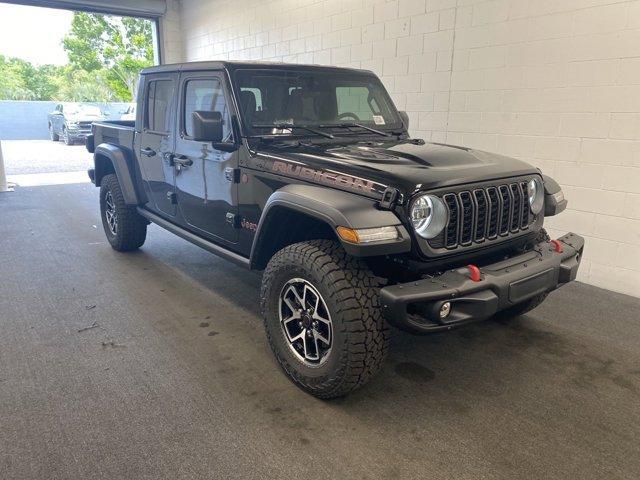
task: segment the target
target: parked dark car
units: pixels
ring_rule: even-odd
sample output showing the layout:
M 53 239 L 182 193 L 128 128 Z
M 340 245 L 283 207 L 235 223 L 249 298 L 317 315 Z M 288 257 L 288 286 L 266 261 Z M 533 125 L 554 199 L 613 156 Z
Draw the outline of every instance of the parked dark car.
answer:
M 91 124 L 95 121 L 105 120 L 105 117 L 99 107 L 93 105 L 81 103 L 61 103 L 55 106 L 55 110 L 48 115 L 48 128 L 51 141 L 58 141 L 61 137 L 66 144 L 69 145 L 79 141 L 83 142 L 91 132 Z
M 147 68 L 141 74 L 136 121 L 97 122 L 87 142 L 96 166 L 88 174 L 100 191 L 100 208 L 106 237 L 116 251 L 136 250 L 144 243 L 149 221 L 246 268 L 263 271 L 259 301 L 269 343 L 281 367 L 298 386 L 321 398 L 341 396 L 366 383 L 380 368 L 389 346 L 390 324 L 417 333 L 438 332 L 496 315 L 519 315 L 539 305 L 551 291 L 575 279 L 584 247 L 583 239 L 572 232 L 552 241 L 543 228 L 544 218 L 561 212 L 567 205 L 559 185 L 536 168 L 520 160 L 458 146 L 430 143 L 408 137 L 408 115 L 397 110 L 379 79 L 370 71 L 314 66 L 255 63 L 207 62 Z

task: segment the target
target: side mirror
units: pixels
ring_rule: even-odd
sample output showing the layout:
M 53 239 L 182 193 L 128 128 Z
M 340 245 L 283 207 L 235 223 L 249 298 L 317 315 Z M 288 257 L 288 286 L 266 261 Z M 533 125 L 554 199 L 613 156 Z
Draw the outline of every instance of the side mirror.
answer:
M 402 121 L 405 128 L 406 129 L 408 130 L 409 128 L 409 117 L 406 111 L 399 111 L 398 113 Z
M 222 113 L 217 111 L 195 111 L 192 113 L 193 131 L 192 139 L 197 141 L 218 143 L 222 141 L 223 137 L 223 126 Z

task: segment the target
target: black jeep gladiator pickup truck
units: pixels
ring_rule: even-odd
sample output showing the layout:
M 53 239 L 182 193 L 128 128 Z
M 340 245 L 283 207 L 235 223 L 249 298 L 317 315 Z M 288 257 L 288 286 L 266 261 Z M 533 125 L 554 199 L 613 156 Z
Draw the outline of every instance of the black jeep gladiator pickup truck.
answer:
M 299 386 L 322 399 L 344 395 L 367 382 L 380 368 L 389 346 L 389 324 L 417 333 L 437 332 L 500 313 L 516 316 L 535 307 L 554 289 L 575 279 L 584 246 L 583 238 L 571 233 L 551 241 L 543 228 L 544 217 L 560 213 L 567 205 L 558 183 L 525 162 L 491 153 L 409 138 L 407 114 L 397 110 L 379 79 L 370 71 L 327 67 L 261 63 L 207 62 L 152 67 L 142 71 L 135 121 L 96 122 L 86 147 L 94 153 L 95 167 L 88 172 L 100 192 L 100 207 L 105 233 L 112 247 L 120 252 L 137 249 L 144 243 L 149 221 L 244 267 L 262 271 L 261 310 L 269 343 L 282 369 Z

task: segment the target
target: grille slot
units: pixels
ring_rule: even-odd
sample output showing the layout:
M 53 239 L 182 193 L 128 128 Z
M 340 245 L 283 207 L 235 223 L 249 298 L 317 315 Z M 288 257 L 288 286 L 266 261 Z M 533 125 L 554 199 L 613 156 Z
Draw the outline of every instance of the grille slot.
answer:
M 428 242 L 432 248 L 440 248 L 453 249 L 492 240 L 500 236 L 505 237 L 528 229 L 534 218 L 528 207 L 528 193 L 527 182 L 520 181 L 506 184 L 496 185 L 457 192 L 444 193 L 441 197 L 448 211 L 448 221 L 442 233 Z
M 488 217 L 488 209 L 487 194 L 484 190 L 476 189 L 473 193 L 475 201 L 477 214 L 476 217 L 476 227 L 474 233 L 474 242 L 480 242 L 484 240 L 486 232 Z
M 459 194 L 457 194 L 462 206 L 461 229 L 460 245 L 470 245 L 472 240 L 472 235 L 474 215 L 474 208 L 470 192 L 466 191 Z

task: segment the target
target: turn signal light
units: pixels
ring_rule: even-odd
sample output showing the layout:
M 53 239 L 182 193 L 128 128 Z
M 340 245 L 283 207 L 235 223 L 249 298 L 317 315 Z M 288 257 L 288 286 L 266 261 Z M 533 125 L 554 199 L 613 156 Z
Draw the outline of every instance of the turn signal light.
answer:
M 336 228 L 336 230 L 340 238 L 346 242 L 358 244 L 382 241 L 396 240 L 398 237 L 398 229 L 394 226 L 379 227 L 364 229 L 356 229 L 340 226 Z
M 356 230 L 350 228 L 339 226 L 336 230 L 341 239 L 348 242 L 353 243 L 359 243 L 359 239 Z

